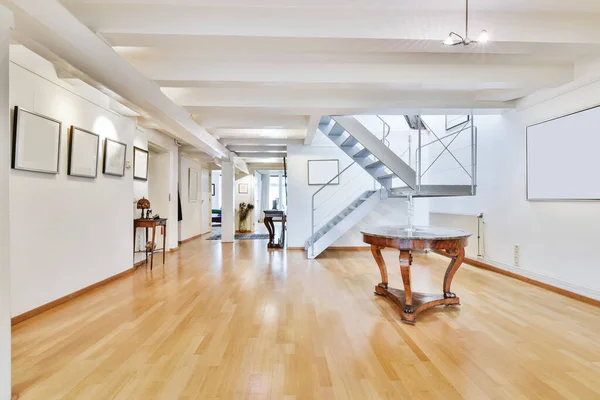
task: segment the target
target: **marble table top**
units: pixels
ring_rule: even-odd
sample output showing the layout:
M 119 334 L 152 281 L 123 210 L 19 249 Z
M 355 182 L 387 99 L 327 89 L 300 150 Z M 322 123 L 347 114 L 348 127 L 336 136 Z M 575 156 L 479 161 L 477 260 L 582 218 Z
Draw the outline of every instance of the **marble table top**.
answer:
M 412 228 L 416 231 L 407 231 L 408 226 L 376 226 L 360 230 L 365 235 L 393 239 L 427 240 L 448 240 L 464 238 L 471 236 L 472 233 L 463 230 L 451 228 L 436 227 L 416 226 Z

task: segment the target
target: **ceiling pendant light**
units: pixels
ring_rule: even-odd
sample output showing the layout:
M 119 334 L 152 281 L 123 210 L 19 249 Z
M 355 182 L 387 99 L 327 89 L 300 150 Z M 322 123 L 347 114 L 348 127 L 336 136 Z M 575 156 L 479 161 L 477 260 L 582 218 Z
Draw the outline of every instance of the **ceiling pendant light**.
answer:
M 473 40 L 469 38 L 469 0 L 465 0 L 466 5 L 465 18 L 465 33 L 464 37 L 454 32 L 450 32 L 446 39 L 443 42 L 444 45 L 449 46 L 453 46 L 460 45 L 467 46 L 471 44 L 481 43 L 481 44 L 485 43 L 489 41 L 489 35 L 486 30 L 482 30 L 478 36 L 477 40 Z

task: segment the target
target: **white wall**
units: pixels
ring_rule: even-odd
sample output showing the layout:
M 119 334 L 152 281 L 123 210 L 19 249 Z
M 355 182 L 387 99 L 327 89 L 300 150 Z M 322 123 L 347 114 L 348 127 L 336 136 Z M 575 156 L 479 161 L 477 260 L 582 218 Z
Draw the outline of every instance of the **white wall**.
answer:
M 12 15 L 7 9 L 0 5 L 0 148 L 3 150 L 0 154 L 0 205 L 0 399 L 9 399 L 11 395 L 11 296 L 10 274 L 10 227 L 9 220 L 10 214 L 9 209 L 10 205 L 9 184 L 10 146 L 9 114 L 9 53 L 10 27 L 12 23 Z
M 243 202 L 247 204 L 255 205 L 255 179 L 253 173 L 236 180 L 235 187 L 235 227 L 236 231 L 239 230 L 239 208 L 241 203 Z M 255 226 L 255 214 L 257 210 L 252 210 L 249 214 L 246 220 L 246 229 L 254 232 Z M 246 194 L 239 193 L 239 184 L 248 184 L 248 193 Z
M 209 230 L 208 226 L 202 220 L 202 206 L 210 207 L 210 204 L 203 205 L 200 199 L 200 176 L 202 168 L 207 169 L 206 165 L 186 156 L 181 154 L 179 159 L 180 161 L 180 185 L 182 212 L 183 220 L 179 222 L 180 242 L 193 237 L 205 233 Z M 198 201 L 192 202 L 189 201 L 189 168 L 195 169 L 198 173 Z
M 100 164 L 98 177 L 94 179 L 70 177 L 66 175 L 67 153 L 67 130 L 71 124 L 98 133 L 102 139 L 108 137 L 127 144 L 127 160 L 132 161 L 132 150 L 135 139 L 139 145 L 143 145 L 143 138 L 136 139 L 135 121 L 123 117 L 73 93 L 66 84 L 51 76 L 45 79 L 15 64 L 10 65 L 10 107 L 19 106 L 63 121 L 59 175 L 47 175 L 15 170 L 10 171 L 11 245 L 11 266 L 12 316 L 17 315 L 88 286 L 130 268 L 132 264 L 132 229 L 134 188 L 131 169 L 126 169 L 125 178 L 102 175 Z
M 288 145 L 288 247 L 303 247 L 311 232 L 312 196 L 321 186 L 308 186 L 307 161 L 313 159 L 340 159 L 340 172 L 353 161 L 321 133 L 317 132 L 312 146 L 296 145 Z M 340 184 L 326 188 L 315 196 L 315 202 L 318 207 L 314 217 L 318 227 L 332 218 L 365 191 L 373 189 L 373 178 L 358 166 L 351 167 L 340 176 Z M 369 214 L 365 219 L 335 242 L 333 246 L 339 247 L 364 245 L 360 233 L 360 229 L 370 224 L 407 224 L 406 204 L 405 199 L 389 199 L 384 201 L 380 207 Z M 415 205 L 415 218 L 414 223 L 420 225 L 428 225 L 428 199 L 417 199 Z M 404 141 L 398 141 L 397 146 L 404 146 Z M 396 152 L 401 151 L 395 147 L 391 147 Z
M 485 255 L 491 262 L 502 268 L 600 300 L 600 271 L 597 260 L 598 227 L 600 223 L 600 202 L 526 202 L 526 173 L 525 140 L 526 126 L 600 103 L 600 82 L 579 86 L 578 83 L 527 98 L 519 103 L 518 111 L 499 116 L 476 116 L 475 123 L 479 132 L 478 181 L 477 196 L 472 198 L 453 198 L 432 200 L 431 211 L 455 213 L 484 213 L 484 233 Z M 568 162 L 569 158 L 577 156 L 576 148 L 568 140 L 568 132 L 565 132 L 565 158 L 556 162 Z M 513 265 L 514 244 L 520 245 L 520 268 Z

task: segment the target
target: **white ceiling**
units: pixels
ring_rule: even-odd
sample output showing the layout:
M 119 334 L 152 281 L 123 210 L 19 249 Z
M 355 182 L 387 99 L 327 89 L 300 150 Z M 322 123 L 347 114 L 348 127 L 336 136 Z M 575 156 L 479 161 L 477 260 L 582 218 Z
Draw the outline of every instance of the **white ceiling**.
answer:
M 228 139 L 253 141 L 262 145 L 268 139 L 280 140 L 305 138 L 310 119 L 329 114 L 400 114 L 422 110 L 498 110 L 514 108 L 514 100 L 542 89 L 562 85 L 573 80 L 575 62 L 600 56 L 600 0 L 470 0 L 472 33 L 487 29 L 492 39 L 490 43 L 468 47 L 444 47 L 441 42 L 449 31 L 464 32 L 464 1 L 460 0 L 148 0 L 66 0 L 62 2 L 76 18 L 113 47 L 116 52 L 147 78 L 156 83 L 167 97 L 190 114 L 195 121 L 223 143 Z

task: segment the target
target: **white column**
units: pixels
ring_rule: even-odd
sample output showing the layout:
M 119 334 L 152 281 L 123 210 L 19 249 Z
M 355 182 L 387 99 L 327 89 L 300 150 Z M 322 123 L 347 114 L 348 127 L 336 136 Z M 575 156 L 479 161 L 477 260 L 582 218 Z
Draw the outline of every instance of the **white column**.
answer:
M 235 167 L 232 161 L 223 161 L 221 166 L 222 170 L 221 182 L 222 186 L 221 192 L 222 196 L 221 202 L 222 204 L 222 242 L 234 242 L 235 226 Z
M 9 102 L 9 50 L 10 28 L 12 24 L 12 14 L 0 4 L 0 399 L 11 399 L 11 343 L 10 276 L 9 233 L 9 195 L 10 149 L 10 136 L 9 121 L 10 117 Z

